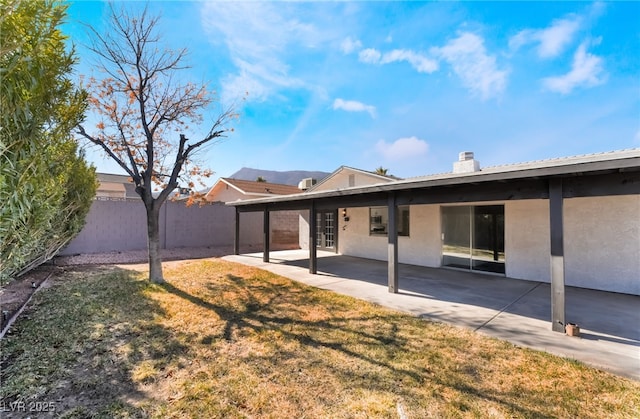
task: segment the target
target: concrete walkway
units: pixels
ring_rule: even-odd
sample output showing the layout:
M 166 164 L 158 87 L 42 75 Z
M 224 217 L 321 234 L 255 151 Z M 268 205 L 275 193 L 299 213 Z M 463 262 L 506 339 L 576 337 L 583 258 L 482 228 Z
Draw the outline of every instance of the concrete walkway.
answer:
M 308 250 L 271 252 L 270 263 L 263 263 L 262 253 L 227 256 L 223 259 L 261 268 L 309 285 L 362 299 L 431 320 L 466 327 L 493 337 L 509 341 L 519 346 L 540 350 L 581 361 L 592 366 L 640 381 L 640 297 L 571 287 L 566 287 L 566 321 L 580 325 L 581 334 L 579 338 L 551 331 L 550 316 L 550 289 L 549 284 L 453 270 L 421 267 L 401 264 L 399 268 L 399 294 L 388 293 L 386 262 L 339 255 L 318 251 L 318 274 L 313 275 L 308 272 Z

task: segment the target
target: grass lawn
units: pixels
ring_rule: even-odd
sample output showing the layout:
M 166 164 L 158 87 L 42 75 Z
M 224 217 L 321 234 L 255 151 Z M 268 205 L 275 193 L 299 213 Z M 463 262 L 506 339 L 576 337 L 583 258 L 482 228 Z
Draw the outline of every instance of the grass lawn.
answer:
M 39 292 L 2 343 L 1 395 L 6 417 L 22 417 L 25 413 L 16 411 L 17 401 L 28 409 L 55 409 L 54 417 L 162 417 L 380 418 L 405 416 L 409 418 L 446 417 L 558 417 L 573 418 L 638 417 L 640 410 L 640 383 L 593 369 L 577 362 L 518 347 L 462 329 L 425 321 L 362 301 L 302 285 L 261 270 L 219 260 L 183 263 L 179 268 L 165 269 L 166 285 L 150 285 L 142 273 L 113 267 L 74 269 L 57 276 L 50 287 Z

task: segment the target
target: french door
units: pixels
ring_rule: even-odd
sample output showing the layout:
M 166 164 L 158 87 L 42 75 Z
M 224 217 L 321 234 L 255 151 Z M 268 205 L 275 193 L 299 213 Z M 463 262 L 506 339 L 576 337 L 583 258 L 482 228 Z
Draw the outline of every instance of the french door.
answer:
M 464 206 L 442 207 L 442 265 L 452 267 L 473 270 L 500 273 L 505 274 L 504 229 L 504 205 L 486 205 L 484 206 Z
M 336 251 L 336 230 L 337 211 L 320 211 L 316 213 L 317 218 L 316 221 L 316 247 L 323 250 L 327 250 Z

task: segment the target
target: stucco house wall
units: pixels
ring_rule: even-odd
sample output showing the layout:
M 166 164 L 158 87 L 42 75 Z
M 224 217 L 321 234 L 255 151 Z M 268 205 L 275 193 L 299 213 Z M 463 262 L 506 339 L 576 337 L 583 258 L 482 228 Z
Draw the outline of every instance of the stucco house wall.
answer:
M 410 207 L 410 236 L 398 236 L 398 262 L 423 266 L 440 267 L 441 244 L 440 237 L 440 210 L 438 205 L 419 205 Z M 355 256 L 383 260 L 387 260 L 387 236 L 373 236 L 369 234 L 369 207 L 365 208 L 348 208 L 349 221 L 345 222 L 341 217 L 339 221 L 339 237 L 338 241 L 339 253 Z
M 298 228 L 299 234 L 299 247 L 302 249 L 309 249 L 309 211 L 300 211 L 299 216 L 298 222 L 299 224 Z
M 388 182 L 388 181 L 380 178 L 380 177 L 359 172 L 347 172 L 343 175 L 337 176 L 324 180 L 320 188 L 313 190 L 322 190 L 343 189 L 349 187 L 355 187 L 379 183 Z M 349 184 L 349 175 L 353 176 L 353 184 Z
M 505 203 L 505 244 L 506 276 L 512 278 L 545 282 L 550 282 L 550 233 L 549 200 L 522 200 L 520 201 L 509 201 Z
M 565 201 L 565 268 L 567 285 L 598 289 L 605 289 L 625 293 L 640 295 L 640 195 L 627 195 L 591 198 L 573 198 Z
M 564 199 L 564 238 L 566 285 L 640 295 L 640 195 Z M 549 200 L 502 201 L 505 207 L 505 243 L 506 277 L 543 282 L 550 282 Z M 410 237 L 398 237 L 398 258 L 401 263 L 432 267 L 441 267 L 441 205 L 418 205 L 410 207 Z M 345 222 L 341 216 L 338 221 L 338 252 L 342 254 L 387 261 L 387 236 L 369 236 L 369 207 L 358 208 L 348 208 L 349 221 Z M 306 225 L 306 233 L 300 237 L 308 237 L 308 216 L 302 217 L 301 229 Z M 308 248 L 308 242 L 301 243 L 301 248 Z M 482 202 L 468 205 L 497 204 Z

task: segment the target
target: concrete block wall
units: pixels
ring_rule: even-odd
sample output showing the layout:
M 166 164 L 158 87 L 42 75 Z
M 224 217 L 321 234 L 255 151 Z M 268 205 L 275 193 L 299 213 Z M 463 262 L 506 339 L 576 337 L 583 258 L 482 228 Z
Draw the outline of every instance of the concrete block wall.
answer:
M 147 237 L 146 213 L 142 202 L 137 200 L 123 201 L 96 201 L 92 205 L 83 229 L 79 234 L 60 254 L 64 255 L 147 249 Z M 234 242 L 235 209 L 220 203 L 202 206 L 194 205 L 187 208 L 183 202 L 166 202 L 161 209 L 160 218 L 161 248 L 229 246 Z M 241 214 L 241 222 L 240 239 L 241 245 L 262 245 L 262 214 Z
M 134 201 L 107 201 L 95 200 L 86 218 L 84 228 L 59 254 L 66 255 L 84 253 L 94 253 L 143 249 L 147 246 L 146 223 L 146 212 L 142 202 Z
M 286 248 L 299 248 L 299 228 L 298 224 L 301 211 L 275 211 L 270 213 L 270 225 L 271 229 L 270 238 L 271 244 Z

